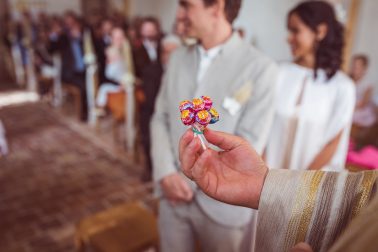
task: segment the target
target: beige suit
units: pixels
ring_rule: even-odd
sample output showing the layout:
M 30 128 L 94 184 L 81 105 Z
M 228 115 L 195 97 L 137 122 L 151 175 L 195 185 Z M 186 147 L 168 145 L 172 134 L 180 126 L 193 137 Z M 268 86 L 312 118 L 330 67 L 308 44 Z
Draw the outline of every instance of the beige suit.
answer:
M 220 114 L 220 121 L 210 128 L 238 135 L 246 139 L 261 153 L 266 143 L 273 115 L 273 95 L 277 72 L 276 64 L 256 50 L 250 45 L 242 40 L 237 34 L 233 34 L 231 38 L 223 45 L 219 54 L 214 60 L 202 79 L 201 83 L 197 83 L 197 74 L 199 61 L 198 46 L 184 47 L 177 50 L 172 54 L 157 100 L 151 126 L 153 169 L 153 176 L 156 183 L 169 174 L 178 172 L 179 166 L 178 146 L 180 138 L 187 128 L 181 122 L 178 107 L 180 101 L 194 98 L 194 96 L 207 95 L 213 99 L 214 106 Z M 231 228 L 243 228 L 251 218 L 252 213 L 250 209 L 229 205 L 213 200 L 196 188 L 194 184 L 188 181 L 196 191 L 193 204 L 197 205 L 206 217 L 215 224 Z M 232 100 L 237 106 L 227 104 L 227 100 Z

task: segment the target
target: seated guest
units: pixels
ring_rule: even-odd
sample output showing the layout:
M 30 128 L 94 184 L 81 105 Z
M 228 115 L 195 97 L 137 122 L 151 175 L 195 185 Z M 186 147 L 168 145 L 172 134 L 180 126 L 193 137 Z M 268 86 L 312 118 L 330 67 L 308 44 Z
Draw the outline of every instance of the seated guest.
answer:
M 166 66 L 168 62 L 170 56 L 172 52 L 182 45 L 182 43 L 179 37 L 175 35 L 171 34 L 164 37 L 164 38 L 162 41 L 162 46 L 161 59 L 163 66 Z
M 274 120 L 265 154 L 266 161 L 269 167 L 289 169 L 307 169 L 311 170 L 328 169 L 333 170 L 342 169 L 345 164 L 353 112 L 355 104 L 355 88 L 351 79 L 341 71 L 342 55 L 344 42 L 343 27 L 337 20 L 332 6 L 325 1 L 308 1 L 301 3 L 288 13 L 288 40 L 295 62 L 282 64 L 276 90 L 276 110 Z
M 110 46 L 106 50 L 106 56 L 105 77 L 112 82 L 108 82 L 102 83 L 98 92 L 96 103 L 97 107 L 103 108 L 107 105 L 107 97 L 108 93 L 120 91 L 124 85 L 132 84 L 133 68 L 131 58 L 132 58 L 130 45 L 125 35 L 124 31 L 121 28 L 117 27 L 112 30 L 111 35 L 111 42 Z
M 367 78 L 367 72 L 369 65 L 369 58 L 365 55 L 357 55 L 353 57 L 353 59 L 350 74 L 351 78 L 354 80 L 356 87 L 356 97 L 357 97 L 355 110 L 353 120 L 354 125 L 362 127 L 369 127 L 373 125 L 376 120 L 374 108 L 372 101 L 373 89 L 373 85 Z
M 83 28 L 81 23 L 77 16 L 72 12 L 67 12 L 64 17 L 65 29 L 60 33 L 53 31 L 50 35 L 51 49 L 54 53 L 56 51 L 60 53 L 62 60 L 62 71 L 61 75 L 62 81 L 66 84 L 73 85 L 79 88 L 81 95 L 81 109 L 81 119 L 86 122 L 87 118 L 87 100 L 85 76 L 86 67 L 84 61 L 83 38 Z
M 47 95 L 50 89 L 49 84 L 46 84 L 45 80 L 47 79 L 49 80 L 55 77 L 57 73 L 57 69 L 54 68 L 53 63 L 53 56 L 49 50 L 49 39 L 47 30 L 41 25 L 39 28 L 36 41 L 34 45 L 34 64 L 36 72 L 40 76 L 39 83 L 39 92 L 41 96 Z
M 113 81 L 106 77 L 105 71 L 106 65 L 106 49 L 110 46 L 112 41 L 111 34 L 112 31 L 114 26 L 112 21 L 109 19 L 105 19 L 101 21 L 100 28 L 100 33 L 99 37 L 95 40 L 95 47 L 97 59 L 99 76 L 99 80 L 100 84 L 105 83 L 110 83 Z

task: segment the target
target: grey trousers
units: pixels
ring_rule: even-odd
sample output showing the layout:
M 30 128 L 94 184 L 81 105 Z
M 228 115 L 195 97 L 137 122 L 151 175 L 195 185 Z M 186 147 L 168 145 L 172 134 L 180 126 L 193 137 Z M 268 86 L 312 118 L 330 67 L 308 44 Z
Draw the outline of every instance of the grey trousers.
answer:
M 234 252 L 245 251 L 245 247 L 249 245 L 247 240 L 251 239 L 246 232 L 247 228 L 247 225 L 243 227 L 229 227 L 218 224 L 212 220 L 203 212 L 195 200 L 188 204 L 180 204 L 173 207 L 167 200 L 163 199 L 160 203 L 159 210 L 159 222 L 160 240 L 161 252 L 195 252 L 195 243 L 199 243 L 202 252 Z

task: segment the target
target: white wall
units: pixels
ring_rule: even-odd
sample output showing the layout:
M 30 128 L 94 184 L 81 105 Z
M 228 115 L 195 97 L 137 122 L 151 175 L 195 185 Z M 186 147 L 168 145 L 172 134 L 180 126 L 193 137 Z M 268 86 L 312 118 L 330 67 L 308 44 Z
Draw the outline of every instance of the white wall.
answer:
M 160 19 L 163 30 L 167 32 L 171 31 L 175 18 L 176 11 L 178 4 L 178 0 L 130 0 L 130 10 L 131 16 L 143 16 L 150 15 L 158 17 Z
M 38 12 L 43 11 L 50 14 L 63 14 L 67 10 L 73 10 L 80 15 L 81 11 L 81 0 L 21 0 L 23 1 L 17 0 L 8 0 L 9 6 L 12 14 L 14 18 L 18 18 L 20 13 L 25 7 L 31 11 L 34 14 Z M 5 0 L 0 0 L 3 1 Z
M 286 18 L 288 11 L 294 7 L 301 0 L 244 0 L 239 16 L 235 23 L 235 27 L 240 27 L 245 30 L 247 39 L 252 42 L 257 47 L 275 60 L 290 60 L 290 53 L 289 48 L 286 42 L 286 38 L 287 34 L 286 29 Z
M 354 44 L 353 53 L 363 53 L 368 55 L 370 59 L 369 79 L 375 84 L 376 90 L 378 94 L 378 27 L 377 29 L 378 21 L 378 0 L 362 0 L 362 6 L 360 12 Z

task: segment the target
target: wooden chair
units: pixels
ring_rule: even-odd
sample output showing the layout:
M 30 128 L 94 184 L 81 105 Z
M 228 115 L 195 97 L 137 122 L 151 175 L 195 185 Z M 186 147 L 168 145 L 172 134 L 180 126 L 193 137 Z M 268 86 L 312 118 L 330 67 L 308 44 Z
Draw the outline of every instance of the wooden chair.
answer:
M 156 216 L 140 202 L 131 202 L 104 211 L 88 217 L 84 219 L 77 225 L 76 234 L 76 247 L 78 252 L 83 252 L 88 250 L 102 252 L 138 252 L 153 248 L 158 252 L 159 244 L 159 239 Z
M 126 113 L 125 108 L 125 104 L 127 101 L 127 96 L 126 92 L 122 91 L 118 91 L 120 92 L 113 92 L 108 94 L 107 105 L 107 107 L 111 113 L 113 120 L 117 123 L 121 123 L 125 121 Z
M 88 107 L 88 114 L 89 120 L 92 120 L 95 115 L 95 97 L 97 93 L 99 85 L 99 82 L 97 74 L 98 74 L 97 68 L 95 68 L 95 70 L 89 74 L 87 73 L 86 77 L 86 81 L 89 81 L 89 85 L 88 83 L 86 83 L 87 87 L 87 97 L 88 101 L 87 105 Z M 63 83 L 62 86 L 63 93 L 65 93 L 73 97 L 75 110 L 75 113 L 79 119 L 80 120 L 81 119 L 82 103 L 81 93 L 80 88 L 76 86 L 69 83 Z M 87 70 L 88 72 L 88 67 Z M 90 84 L 90 89 L 89 87 Z
M 127 94 L 124 90 L 119 92 L 109 93 L 108 98 L 107 107 L 111 113 L 113 122 L 112 121 L 113 127 L 113 137 L 116 143 L 119 138 L 119 127 L 122 125 L 126 125 L 128 115 L 126 110 L 127 106 L 126 107 L 127 101 Z M 139 108 L 140 101 L 143 95 L 140 89 L 137 88 L 134 90 L 135 104 L 134 122 L 138 122 Z M 137 149 L 139 144 L 135 144 L 133 147 L 134 157 L 134 161 L 139 162 L 139 156 L 135 153 L 138 153 Z M 135 142 L 137 143 L 139 139 L 139 133 L 136 129 L 135 133 L 136 138 Z M 139 127 L 135 126 L 137 130 Z

